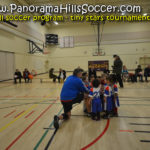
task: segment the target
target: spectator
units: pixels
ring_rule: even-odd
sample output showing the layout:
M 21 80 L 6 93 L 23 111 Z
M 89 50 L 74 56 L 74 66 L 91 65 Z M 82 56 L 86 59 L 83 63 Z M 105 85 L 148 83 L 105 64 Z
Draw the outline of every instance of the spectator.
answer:
M 54 83 L 55 82 L 56 82 L 57 77 L 58 78 L 54 73 L 54 68 L 51 68 L 49 71 L 49 78 L 52 78 Z
M 123 88 L 123 84 L 121 76 L 122 72 L 122 64 L 123 64 L 119 56 L 115 55 L 113 56 L 115 60 L 114 61 L 113 72 L 116 76 L 117 80 L 118 81 L 121 88 Z
M 17 68 L 16 71 L 14 74 L 14 83 L 17 84 L 17 79 L 19 79 L 19 83 L 21 83 L 22 74 L 21 73 Z
M 58 81 L 60 84 L 61 79 L 64 81 L 66 78 L 66 71 L 61 69 L 61 67 L 59 71 Z
M 123 81 L 126 82 L 124 81 L 128 80 L 128 76 L 129 77 L 127 68 L 124 64 L 122 72 Z
M 96 72 L 94 69 L 93 65 L 89 70 L 89 80 L 93 74 L 94 76 L 95 79 L 97 77 Z
M 136 83 L 137 81 L 137 77 L 139 77 L 139 79 L 142 83 L 143 81 L 143 75 L 141 65 L 137 65 L 139 66 L 135 69 Z
M 149 65 L 145 68 L 144 72 L 145 80 L 145 82 L 148 82 L 148 79 L 146 78 L 150 77 L 150 65 Z
M 29 83 L 30 77 L 29 79 L 30 71 L 29 73 L 28 69 L 25 68 L 24 72 L 23 73 L 23 77 L 25 81 L 25 83 Z

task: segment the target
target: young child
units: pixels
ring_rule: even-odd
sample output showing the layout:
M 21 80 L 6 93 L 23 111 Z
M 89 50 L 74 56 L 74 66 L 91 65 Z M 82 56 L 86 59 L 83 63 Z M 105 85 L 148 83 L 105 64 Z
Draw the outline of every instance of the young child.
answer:
M 93 74 L 90 79 L 90 87 L 93 87 L 92 82 L 93 82 L 95 78 Z
M 112 94 L 111 81 L 110 77 L 107 77 L 106 80 L 107 85 L 106 86 L 104 92 L 104 111 L 107 113 L 104 115 L 104 119 L 109 119 L 110 115 L 111 112 L 113 108 L 112 99 Z
M 116 82 L 117 82 L 116 77 L 115 75 L 111 75 L 111 79 L 112 89 L 112 99 L 113 107 L 112 114 L 114 117 L 118 117 L 118 107 L 120 106 L 119 101 L 118 92 L 118 88 Z
M 88 80 L 88 76 L 87 72 L 84 72 L 82 75 L 82 80 L 87 88 L 90 89 L 90 82 Z
M 93 87 L 90 89 L 89 98 L 92 105 L 92 111 L 91 109 L 92 114 L 91 112 L 92 118 L 94 120 L 98 120 L 96 121 L 100 120 L 100 113 L 102 110 L 101 104 L 100 93 L 100 86 L 99 88 L 100 83 L 98 79 L 94 79 L 92 83 Z
M 104 90 L 106 87 L 107 86 L 106 81 L 106 75 L 103 74 L 101 77 L 101 78 L 100 82 L 101 80 L 100 85 L 101 83 L 100 92 L 100 96 L 102 103 L 102 111 L 104 111 Z

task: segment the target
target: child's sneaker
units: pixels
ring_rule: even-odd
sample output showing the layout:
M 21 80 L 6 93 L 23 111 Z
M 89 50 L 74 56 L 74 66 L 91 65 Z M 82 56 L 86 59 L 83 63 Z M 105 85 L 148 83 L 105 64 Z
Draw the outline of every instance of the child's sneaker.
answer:
M 116 113 L 112 116 L 117 117 L 118 117 L 118 113 Z
M 59 119 L 57 115 L 55 115 L 54 118 L 54 126 L 56 130 L 59 128 Z
M 91 113 L 87 113 L 87 117 L 91 117 Z
M 110 115 L 104 115 L 103 118 L 105 119 L 109 119 L 110 117 Z
M 100 117 L 97 117 L 96 121 L 100 121 Z
M 96 120 L 96 118 L 95 117 L 91 117 L 92 120 Z

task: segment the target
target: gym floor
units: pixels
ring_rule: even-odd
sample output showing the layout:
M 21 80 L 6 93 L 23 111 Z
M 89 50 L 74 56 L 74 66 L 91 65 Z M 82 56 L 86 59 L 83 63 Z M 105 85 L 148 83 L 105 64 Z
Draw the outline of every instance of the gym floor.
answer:
M 62 106 L 59 100 L 60 91 L 61 91 L 62 84 L 50 82 L 40 83 L 40 79 L 34 79 L 32 83 L 13 84 L 11 81 L 0 83 L 0 150 L 41 150 L 45 149 L 58 150 L 84 150 L 88 149 L 95 150 L 121 150 L 149 150 L 150 144 L 150 136 L 149 138 L 150 130 L 150 83 L 125 83 L 125 89 L 119 89 L 119 94 L 121 107 L 119 109 L 119 117 L 108 120 L 94 121 L 87 117 L 83 112 L 83 104 L 80 104 L 74 107 L 72 111 L 72 116 L 70 120 L 62 123 L 59 130 L 55 131 L 53 128 L 53 118 L 54 114 L 59 114 L 63 111 Z M 42 75 L 42 78 L 49 76 L 47 75 Z

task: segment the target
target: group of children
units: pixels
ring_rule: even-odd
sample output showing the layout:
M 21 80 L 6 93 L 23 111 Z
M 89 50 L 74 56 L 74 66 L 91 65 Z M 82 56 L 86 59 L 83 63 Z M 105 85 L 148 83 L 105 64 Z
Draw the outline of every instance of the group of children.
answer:
M 101 116 L 105 119 L 107 119 L 111 117 L 118 117 L 118 107 L 120 106 L 119 101 L 118 94 L 118 90 L 116 82 L 116 78 L 114 74 L 108 75 L 104 74 L 100 77 L 95 78 L 93 75 L 89 80 L 87 73 L 83 73 L 82 80 L 87 88 L 88 88 L 90 92 L 88 96 L 88 97 L 85 98 L 84 103 L 84 112 L 90 117 L 94 120 L 100 120 Z M 103 111 L 103 116 L 102 114 Z

